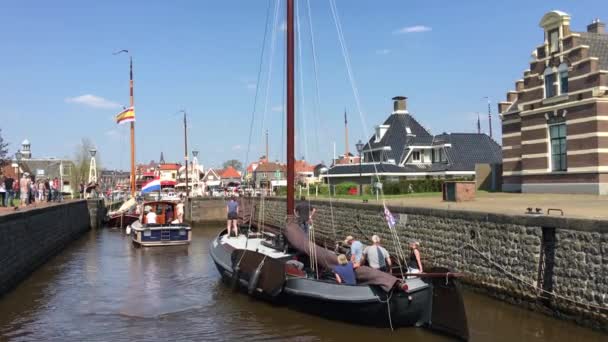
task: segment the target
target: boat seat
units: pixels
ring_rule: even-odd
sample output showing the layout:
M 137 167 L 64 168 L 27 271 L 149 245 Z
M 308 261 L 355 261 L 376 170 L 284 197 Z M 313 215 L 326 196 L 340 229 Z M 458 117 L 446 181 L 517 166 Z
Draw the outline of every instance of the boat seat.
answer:
M 276 238 L 276 234 L 275 234 L 268 232 L 263 232 L 263 235 L 267 238 L 271 239 L 275 239 Z

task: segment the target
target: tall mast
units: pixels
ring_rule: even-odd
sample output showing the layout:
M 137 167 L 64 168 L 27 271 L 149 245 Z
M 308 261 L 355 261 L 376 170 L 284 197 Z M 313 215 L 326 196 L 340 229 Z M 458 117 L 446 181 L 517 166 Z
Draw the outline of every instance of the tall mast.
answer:
M 185 170 L 185 174 L 186 194 L 186 200 L 188 200 L 189 196 L 189 190 L 188 185 L 189 181 L 188 176 L 188 158 L 187 137 L 187 126 L 186 111 L 183 111 L 184 133 L 184 150 Z
M 294 184 L 295 180 L 294 163 L 294 137 L 295 133 L 294 124 L 294 89 L 294 56 L 295 45 L 294 34 L 294 0 L 287 0 L 287 39 L 286 44 L 287 50 L 286 55 L 287 59 L 286 63 L 287 71 L 286 69 L 287 107 L 287 193 L 287 213 L 288 217 L 292 217 L 294 212 L 294 197 L 295 193 Z
M 130 134 L 131 156 L 131 173 L 130 177 L 131 181 L 130 188 L 131 186 L 131 195 L 134 199 L 135 195 L 136 186 L 135 173 L 135 131 L 134 124 L 133 120 L 130 124 Z M 131 55 L 129 55 L 130 59 L 130 107 L 134 109 L 134 92 L 133 71 L 133 64 Z
M 348 160 L 349 152 L 348 132 L 347 113 L 345 108 L 344 115 L 345 133 L 345 155 L 346 160 Z

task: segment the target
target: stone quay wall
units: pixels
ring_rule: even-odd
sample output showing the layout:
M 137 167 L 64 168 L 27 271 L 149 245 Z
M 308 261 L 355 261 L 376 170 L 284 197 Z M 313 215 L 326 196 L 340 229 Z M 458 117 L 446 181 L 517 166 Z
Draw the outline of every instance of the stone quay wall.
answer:
M 413 239 L 419 240 L 423 264 L 448 267 L 451 271 L 464 273 L 463 282 L 470 287 L 519 306 L 535 309 L 558 317 L 576 321 L 580 324 L 608 331 L 608 221 L 564 218 L 556 216 L 508 215 L 437 209 L 388 206 L 397 221 L 396 230 L 405 254 L 410 255 L 406 240 Z M 384 217 L 382 205 L 333 201 L 310 201 L 317 210 L 314 221 L 316 235 L 328 241 L 341 241 L 348 235 L 352 235 L 369 245 L 372 234 L 378 234 L 382 239 L 383 245 L 395 256 L 397 245 L 391 235 Z M 283 225 L 286 219 L 285 199 L 269 198 L 264 200 L 256 199 L 253 206 L 254 220 L 277 226 Z
M 9 291 L 38 267 L 43 264 L 60 251 L 69 243 L 90 229 L 90 219 L 86 200 L 79 200 L 40 208 L 18 211 L 0 216 L 0 296 Z
M 185 204 L 185 220 L 186 220 L 192 223 L 199 223 L 203 224 L 208 223 L 213 223 L 226 222 L 227 217 L 226 208 L 227 201 L 223 198 L 201 197 L 196 198 L 191 198 L 188 203 Z

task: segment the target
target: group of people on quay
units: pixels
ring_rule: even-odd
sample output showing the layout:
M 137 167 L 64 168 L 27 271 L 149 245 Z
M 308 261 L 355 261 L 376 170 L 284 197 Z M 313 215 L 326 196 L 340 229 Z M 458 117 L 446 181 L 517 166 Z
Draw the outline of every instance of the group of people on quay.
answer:
M 0 206 L 5 207 L 13 207 L 15 199 L 19 201 L 18 206 L 23 207 L 37 203 L 56 201 L 61 201 L 60 181 L 56 176 L 54 179 L 44 178 L 36 179 L 35 176 L 24 173 L 18 181 L 10 176 L 0 176 Z

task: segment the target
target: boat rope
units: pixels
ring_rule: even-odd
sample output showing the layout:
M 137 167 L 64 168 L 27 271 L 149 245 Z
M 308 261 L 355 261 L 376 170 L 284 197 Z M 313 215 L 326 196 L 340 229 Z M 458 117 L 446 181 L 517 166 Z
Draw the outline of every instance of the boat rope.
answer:
M 314 77 L 314 82 L 315 96 L 313 116 L 316 119 L 312 121 L 317 124 L 316 129 L 313 129 L 314 139 L 315 146 L 314 147 L 316 152 L 319 153 L 321 150 L 319 146 L 319 132 L 323 131 L 320 124 L 321 102 L 318 71 L 318 62 L 315 43 L 314 32 L 312 22 L 312 13 L 310 5 L 310 0 L 305 1 L 307 4 L 308 24 L 312 58 L 313 63 L 312 65 Z
M 251 115 L 247 147 L 245 159 L 245 168 L 249 164 L 249 160 L 251 149 L 251 145 L 255 120 L 257 106 L 263 66 L 264 55 L 268 33 L 268 29 L 272 5 L 272 0 L 269 0 L 266 13 L 265 27 L 262 40 L 260 56 L 255 89 L 254 100 Z M 255 195 L 248 203 L 250 212 L 249 215 L 249 224 L 248 231 L 246 235 L 245 250 L 242 254 L 236 266 L 239 266 L 247 250 L 249 237 L 251 230 L 253 220 L 255 217 Z M 276 24 L 276 16 L 278 12 L 277 4 L 275 4 L 275 26 Z
M 585 307 L 594 309 L 606 312 L 608 308 L 606 307 L 583 302 L 563 295 L 540 288 L 535 284 L 529 282 L 522 277 L 511 272 L 496 262 L 492 260 L 491 256 L 487 255 L 476 247 L 476 246 L 470 243 L 466 243 L 462 248 L 455 249 L 448 253 L 443 253 L 435 256 L 431 256 L 432 259 L 436 259 L 448 255 L 453 255 L 462 250 L 468 248 L 475 252 L 490 264 L 501 272 L 505 274 L 524 285 L 525 285 L 535 290 L 553 297 Z
M 350 55 L 347 48 L 341 23 L 339 18 L 338 11 L 335 0 L 331 0 L 329 1 L 333 19 L 336 29 L 343 57 L 346 67 L 349 81 L 352 90 L 362 127 L 364 132 L 368 131 L 368 125 L 364 115 L 364 111 L 361 104 L 359 93 L 352 69 Z M 398 259 L 402 258 L 405 262 L 405 255 L 396 229 L 389 224 L 389 229 L 398 253 Z M 368 153 L 374 170 L 374 175 L 378 183 L 380 183 L 380 179 L 376 162 L 373 153 Z M 386 203 L 383 191 L 381 194 L 383 206 L 386 208 Z M 371 149 L 370 141 L 367 141 L 366 148 Z M 403 268 L 399 262 L 401 272 L 403 276 Z M 376 191 L 381 191 L 381 189 L 376 189 Z
M 380 296 L 376 296 L 377 300 L 381 303 L 386 303 L 387 305 L 387 311 L 389 323 L 389 325 L 391 329 L 391 331 L 395 331 L 394 330 L 392 322 L 392 319 L 390 307 L 390 301 L 392 297 L 394 289 L 394 286 L 389 292 L 386 300 L 385 301 L 380 298 Z

